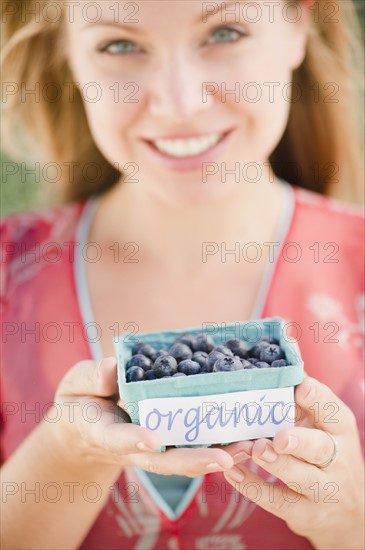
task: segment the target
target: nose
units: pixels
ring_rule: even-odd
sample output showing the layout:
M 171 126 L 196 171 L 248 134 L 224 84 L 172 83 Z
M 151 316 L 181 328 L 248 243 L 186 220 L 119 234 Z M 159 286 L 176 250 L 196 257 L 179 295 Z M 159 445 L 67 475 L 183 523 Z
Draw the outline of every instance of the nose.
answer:
M 206 83 L 202 69 L 199 67 L 198 62 L 193 62 L 186 56 L 173 54 L 161 61 L 160 61 L 149 90 L 149 108 L 152 115 L 162 117 L 166 117 L 179 121 L 183 121 L 209 109 L 214 101 L 212 95 L 205 93 Z

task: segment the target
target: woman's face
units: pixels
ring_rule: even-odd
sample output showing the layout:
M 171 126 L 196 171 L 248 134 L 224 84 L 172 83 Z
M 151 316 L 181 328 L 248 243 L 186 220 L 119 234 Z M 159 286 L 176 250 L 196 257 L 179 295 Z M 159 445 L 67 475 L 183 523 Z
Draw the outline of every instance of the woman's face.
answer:
M 170 201 L 192 200 L 197 201 L 223 196 L 238 188 L 244 181 L 258 183 L 265 173 L 265 163 L 280 140 L 287 124 L 291 93 L 295 96 L 301 91 L 291 87 L 292 71 L 300 65 L 304 57 L 308 10 L 303 2 L 298 4 L 298 8 L 281 0 L 274 2 L 203 2 L 199 0 L 88 1 L 82 0 L 65 12 L 69 63 L 75 80 L 82 93 L 89 125 L 96 144 L 107 159 L 121 169 L 143 189 L 154 192 Z

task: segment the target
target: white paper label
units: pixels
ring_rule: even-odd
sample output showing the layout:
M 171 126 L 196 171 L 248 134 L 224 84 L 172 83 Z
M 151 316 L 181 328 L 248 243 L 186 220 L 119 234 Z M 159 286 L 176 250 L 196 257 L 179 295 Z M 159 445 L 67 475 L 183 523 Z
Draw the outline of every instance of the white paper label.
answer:
M 163 445 L 195 445 L 233 442 L 248 439 L 255 439 L 261 437 L 272 437 L 280 430 L 294 425 L 295 417 L 294 388 L 290 387 L 272 389 L 245 391 L 223 394 L 216 394 L 208 396 L 182 397 L 146 399 L 139 402 L 140 425 L 156 432 L 161 439 Z

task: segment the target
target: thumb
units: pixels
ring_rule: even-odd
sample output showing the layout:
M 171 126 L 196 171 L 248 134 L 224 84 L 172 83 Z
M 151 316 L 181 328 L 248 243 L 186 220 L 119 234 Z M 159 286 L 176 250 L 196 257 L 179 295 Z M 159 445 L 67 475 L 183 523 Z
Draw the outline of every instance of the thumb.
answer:
M 115 357 L 107 357 L 98 362 L 87 360 L 81 361 L 75 364 L 65 375 L 61 381 L 58 389 L 57 394 L 62 395 L 94 396 L 105 397 L 113 396 L 118 393 L 117 374 L 117 362 Z

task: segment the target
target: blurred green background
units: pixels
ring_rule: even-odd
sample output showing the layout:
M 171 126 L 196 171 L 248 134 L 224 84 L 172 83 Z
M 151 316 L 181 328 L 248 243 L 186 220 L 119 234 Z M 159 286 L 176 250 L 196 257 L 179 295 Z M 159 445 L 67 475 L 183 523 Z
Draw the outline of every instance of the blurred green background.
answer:
M 25 163 L 15 163 L 4 154 L 0 152 L 1 181 L 0 190 L 0 216 L 2 217 L 10 213 L 17 212 L 26 209 L 44 206 L 47 202 L 47 196 L 39 191 L 45 188 L 40 185 L 42 174 L 42 166 L 37 167 L 33 165 L 26 168 Z M 356 5 L 363 33 L 363 42 L 365 38 L 365 0 L 354 0 Z M 55 170 L 49 167 L 46 173 L 45 178 L 47 185 L 52 186 L 52 179 L 55 178 Z

